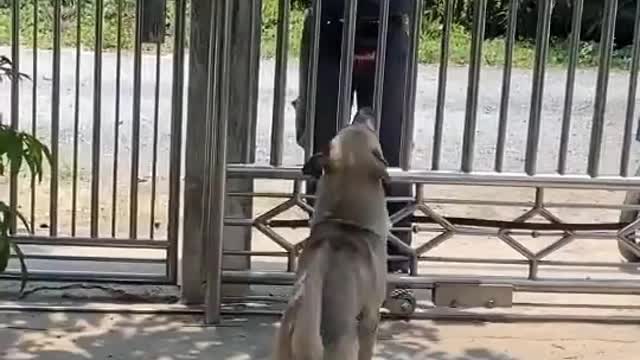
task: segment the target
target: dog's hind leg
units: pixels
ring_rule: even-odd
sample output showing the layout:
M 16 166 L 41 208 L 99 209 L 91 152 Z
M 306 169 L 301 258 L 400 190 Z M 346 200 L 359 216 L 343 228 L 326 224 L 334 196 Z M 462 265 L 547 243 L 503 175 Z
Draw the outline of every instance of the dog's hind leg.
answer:
M 323 294 L 321 335 L 324 347 L 324 360 L 357 360 L 358 346 L 358 316 L 360 308 L 357 290 L 358 285 L 353 266 L 353 262 L 348 253 L 338 253 L 333 255 L 330 270 L 325 277 L 325 286 Z
M 375 310 L 364 310 L 358 325 L 358 339 L 359 345 L 358 356 L 358 360 L 371 360 L 374 354 L 377 337 L 379 320 L 379 313 Z
M 326 344 L 324 354 L 324 360 L 358 360 L 358 343 L 357 330 L 355 326 L 344 330 L 341 335 L 330 343 Z

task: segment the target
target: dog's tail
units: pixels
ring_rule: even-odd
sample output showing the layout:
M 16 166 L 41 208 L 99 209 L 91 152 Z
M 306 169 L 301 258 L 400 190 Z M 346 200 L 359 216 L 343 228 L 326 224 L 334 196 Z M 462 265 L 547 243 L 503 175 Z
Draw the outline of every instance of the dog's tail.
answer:
M 305 272 L 301 273 L 294 285 L 294 292 L 287 310 L 283 316 L 276 345 L 277 351 L 275 355 L 275 360 L 314 360 L 323 358 L 323 347 L 320 332 L 322 313 L 322 305 L 324 282 L 328 261 L 326 248 L 320 248 L 308 264 Z

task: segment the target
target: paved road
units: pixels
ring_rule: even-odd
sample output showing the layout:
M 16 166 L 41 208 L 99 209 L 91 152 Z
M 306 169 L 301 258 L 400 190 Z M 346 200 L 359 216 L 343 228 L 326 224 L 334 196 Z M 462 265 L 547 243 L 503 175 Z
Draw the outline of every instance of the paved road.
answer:
M 496 68 L 485 68 L 482 73 L 479 101 L 475 169 L 488 172 L 493 166 L 499 109 L 502 72 Z M 560 69 L 550 69 L 546 75 L 538 166 L 539 172 L 553 172 L 556 166 L 564 99 L 565 73 Z M 586 168 L 597 72 L 592 70 L 580 70 L 577 75 L 569 153 L 569 172 L 583 174 Z M 505 164 L 505 171 L 521 171 L 523 167 L 531 92 L 531 71 L 518 69 L 514 71 L 509 107 L 509 122 Z M 457 169 L 459 165 L 466 104 L 467 68 L 454 66 L 450 68 L 447 91 L 442 165 L 443 169 Z M 615 71 L 611 76 L 605 120 L 605 131 L 601 164 L 602 174 L 617 174 L 627 101 L 628 73 Z M 417 95 L 414 167 L 429 167 L 430 163 L 437 84 L 437 66 L 419 66 Z M 102 114 L 102 183 L 109 185 L 114 149 L 116 79 L 116 54 L 106 53 L 103 59 Z M 81 172 L 89 172 L 91 154 L 93 111 L 93 53 L 86 52 L 81 55 L 79 106 L 79 132 Z M 74 131 L 75 54 L 71 49 L 62 52 L 60 137 L 62 169 L 70 163 Z M 153 56 L 143 56 L 141 115 L 141 177 L 149 177 L 152 152 L 151 148 L 154 120 L 155 60 Z M 31 72 L 32 52 L 25 50 L 21 56 L 21 69 L 37 80 L 38 101 L 37 105 L 37 125 L 39 134 L 46 140 L 51 129 L 51 51 L 38 51 L 39 70 L 36 76 Z M 122 58 L 122 69 L 120 93 L 121 103 L 119 130 L 121 175 L 126 179 L 131 146 L 131 135 L 133 84 L 133 59 L 129 55 Z M 158 117 L 160 166 L 161 181 L 166 179 L 170 136 L 171 84 L 172 60 L 170 56 L 163 56 L 161 62 Z M 257 141 L 257 162 L 264 163 L 268 162 L 273 86 L 274 62 L 266 60 L 261 65 Z M 286 106 L 285 164 L 299 164 L 302 160 L 302 153 L 295 143 L 293 109 Z M 32 85 L 25 81 L 21 86 L 21 127 L 31 127 Z M 293 62 L 288 69 L 287 103 L 297 96 L 297 66 Z M 0 85 L 0 108 L 8 118 L 10 98 L 8 82 Z M 79 269 L 87 266 L 56 263 L 56 267 Z M 633 143 L 633 162 L 637 164 L 638 145 Z M 53 266 L 47 261 L 39 261 L 39 267 L 46 268 Z M 9 49 L 0 47 L 0 54 L 9 54 Z M 145 269 L 158 267 L 144 265 Z
M 478 120 L 475 168 L 479 170 L 492 170 L 499 111 L 502 71 L 497 68 L 485 68 L 482 73 L 478 109 Z M 540 148 L 538 163 L 538 172 L 553 172 L 556 166 L 564 99 L 565 73 L 563 69 L 549 69 L 545 81 L 545 94 L 543 103 Z M 596 76 L 595 70 L 587 69 L 578 71 L 572 117 L 572 127 L 569 148 L 569 171 L 573 173 L 585 172 L 589 144 Z M 512 89 L 509 104 L 509 122 L 505 164 L 506 171 L 522 171 L 531 97 L 531 70 L 516 69 L 513 74 Z M 446 169 L 457 169 L 459 165 L 466 105 L 467 67 L 451 66 L 448 76 L 442 165 Z M 438 79 L 436 66 L 419 66 L 417 94 L 414 167 L 430 166 L 431 151 Z M 615 71 L 611 75 L 605 122 L 602 168 L 604 174 L 617 174 L 627 99 L 628 73 Z M 104 166 L 108 168 L 113 152 L 114 136 L 116 80 L 116 55 L 106 52 L 103 59 L 102 113 L 102 149 Z M 79 112 L 81 155 L 84 165 L 89 165 L 93 110 L 93 53 L 86 52 L 81 57 Z M 75 74 L 75 55 L 73 50 L 64 50 L 62 54 L 60 140 L 62 153 L 70 150 L 73 137 Z M 143 59 L 141 129 L 142 172 L 146 171 L 150 160 L 154 117 L 155 57 L 146 55 Z M 269 155 L 269 142 L 274 65 L 273 61 L 265 60 L 261 64 L 257 156 L 258 162 L 266 162 Z M 133 89 L 133 58 L 126 55 L 122 60 L 120 128 L 120 146 L 125 160 L 130 149 Z M 172 58 L 168 55 L 161 58 L 159 114 L 159 150 L 161 154 L 169 153 Z M 45 138 L 50 130 L 51 108 L 51 52 L 38 51 L 39 70 L 37 75 L 38 87 L 38 129 Z M 286 106 L 285 162 L 290 163 L 301 162 L 301 152 L 294 140 L 293 108 Z M 31 127 L 31 84 L 25 81 L 21 88 L 21 126 Z M 287 103 L 297 96 L 297 67 L 293 60 L 288 69 Z M 21 69 L 32 75 L 32 52 L 25 50 L 22 55 Z M 0 107 L 9 109 L 8 83 L 3 83 L 0 92 Z M 9 53 L 9 49 L 0 47 L 0 53 Z M 634 145 L 634 160 L 638 148 Z M 9 110 L 5 110 L 5 116 L 9 117 Z

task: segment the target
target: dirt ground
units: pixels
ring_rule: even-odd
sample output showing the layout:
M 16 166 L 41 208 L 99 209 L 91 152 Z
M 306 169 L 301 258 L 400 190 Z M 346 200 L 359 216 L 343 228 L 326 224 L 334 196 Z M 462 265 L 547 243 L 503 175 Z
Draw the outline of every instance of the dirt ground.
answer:
M 142 359 L 155 360 L 212 359 L 217 360 L 267 359 L 278 318 L 257 316 L 228 318 L 218 327 L 204 327 L 200 316 L 48 313 L 22 313 L 0 312 L 0 358 L 8 360 Z M 385 322 L 379 337 L 376 359 L 457 360 L 635 360 L 640 349 L 640 324 L 624 325 L 524 322 L 512 323 L 456 322 L 413 320 Z M 451 216 L 512 220 L 530 209 L 535 193 L 534 189 L 493 187 L 427 186 L 425 193 L 428 205 L 440 213 Z M 515 293 L 513 313 L 526 305 L 530 314 L 554 313 L 561 314 L 581 303 L 580 315 L 636 315 L 640 305 L 640 296 L 597 296 Z M 568 222 L 616 222 L 620 209 L 585 209 L 561 205 L 567 202 L 612 206 L 621 205 L 624 192 L 582 190 L 545 190 L 545 197 L 553 214 Z M 517 253 L 493 236 L 455 236 L 426 255 L 504 259 L 521 258 Z M 466 264 L 428 262 L 420 266 L 421 275 L 527 277 L 527 267 L 519 265 Z M 548 257 L 552 260 L 622 263 L 614 241 L 579 238 Z M 539 274 L 546 279 L 637 279 L 638 269 L 562 267 L 542 266 Z M 538 236 L 522 235 L 515 237 L 533 252 L 540 250 L 560 237 L 556 236 Z M 281 258 L 258 257 L 252 261 L 254 270 L 285 270 L 285 261 Z M 48 247 L 49 254 L 105 255 L 105 249 Z M 458 200 L 520 201 L 515 206 L 486 206 L 463 204 L 443 204 L 441 200 Z M 288 192 L 291 184 L 274 181 L 257 181 L 256 192 Z M 253 249 L 260 251 L 282 250 L 272 241 L 254 230 Z M 79 228 L 87 230 L 89 194 L 84 190 L 81 195 L 78 219 Z M 113 271 L 102 264 L 87 263 L 80 266 L 56 261 L 57 269 Z M 263 213 L 284 200 L 259 198 L 255 200 L 255 215 Z M 305 237 L 306 230 L 276 229 L 278 233 L 292 243 Z M 156 257 L 143 251 L 109 249 L 109 256 Z M 38 218 L 47 218 L 48 193 L 43 191 L 39 196 Z M 424 243 L 438 232 L 434 229 L 416 235 L 414 247 Z M 109 231 L 109 202 L 100 211 L 104 231 Z M 128 213 L 118 210 L 118 229 L 126 233 Z M 140 204 L 149 204 L 148 183 L 141 183 Z M 127 191 L 122 191 L 118 199 L 121 209 L 127 210 Z M 278 218 L 299 218 L 303 213 L 296 208 Z M 67 204 L 71 192 L 65 187 L 60 198 Z M 61 222 L 69 221 L 69 209 L 61 212 Z M 140 265 L 142 271 L 156 271 L 153 266 Z M 422 301 L 428 301 L 429 294 L 416 293 Z M 548 304 L 565 305 L 565 308 L 547 309 Z M 34 266 L 51 267 L 51 263 L 33 262 Z M 148 219 L 149 211 L 141 210 L 140 219 Z M 159 207 L 166 207 L 166 199 L 159 198 Z M 267 294 L 276 294 L 276 289 L 268 288 Z M 162 217 L 166 214 L 160 210 L 155 216 Z M 429 312 L 427 305 L 419 310 Z M 543 221 L 538 216 L 531 221 Z
M 268 359 L 272 338 L 276 324 L 275 319 L 270 317 L 226 318 L 222 325 L 215 327 L 203 327 L 198 316 L 37 313 L 2 313 L 0 317 L 0 356 L 5 360 L 41 359 L 46 360 L 127 360 L 131 359 L 150 360 L 179 360 L 194 359 L 223 360 Z M 638 339 L 639 325 L 616 326 L 588 324 L 546 323 L 491 324 L 485 323 L 449 323 L 425 321 L 385 322 L 381 330 L 375 359 L 420 360 L 594 360 L 637 360 L 640 347 Z

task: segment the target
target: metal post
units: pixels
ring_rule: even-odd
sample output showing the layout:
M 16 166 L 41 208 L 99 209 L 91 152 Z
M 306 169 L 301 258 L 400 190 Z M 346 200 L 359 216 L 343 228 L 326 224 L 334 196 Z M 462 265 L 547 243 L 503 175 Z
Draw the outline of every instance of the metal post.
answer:
M 114 130 L 114 139 L 113 162 L 111 194 L 111 236 L 116 238 L 117 228 L 117 210 L 118 188 L 119 157 L 120 135 L 120 119 L 121 97 L 120 92 L 121 88 L 122 68 L 122 33 L 123 11 L 123 0 L 118 0 L 117 5 L 117 22 L 116 45 L 116 57 L 115 82 L 116 90 L 114 108 L 115 113 L 113 126 Z
M 443 133 L 444 117 L 445 101 L 448 70 L 449 52 L 449 47 L 453 17 L 454 0 L 446 0 L 445 5 L 445 12 L 443 16 L 443 32 L 441 41 L 437 96 L 436 112 L 435 119 L 433 142 L 432 165 L 432 170 L 440 170 L 440 158 Z
M 528 175 L 534 175 L 536 172 L 541 120 L 542 103 L 544 90 L 544 82 L 546 70 L 546 63 L 549 41 L 551 16 L 552 12 L 552 0 L 544 0 L 538 3 L 538 23 L 536 43 L 536 54 L 533 72 L 533 80 L 531 100 L 531 106 L 527 138 L 527 143 L 525 161 L 525 170 Z
M 71 236 L 75 238 L 77 229 L 77 212 L 78 194 L 79 142 L 80 110 L 80 95 L 81 57 L 82 35 L 82 6 L 83 2 L 79 1 L 76 4 L 76 45 L 75 52 L 76 66 L 75 70 L 74 115 L 73 140 L 72 183 L 71 210 Z M 116 88 L 116 97 L 119 97 L 119 92 L 120 88 L 119 83 L 119 68 L 117 72 Z M 120 5 L 122 0 L 120 0 L 118 5 L 119 15 L 121 15 L 121 9 Z M 120 26 L 118 26 L 118 40 L 120 40 Z M 114 151 L 114 159 L 117 158 L 117 151 Z M 119 138 L 116 131 L 115 139 Z M 120 16 L 117 20 L 122 20 Z M 114 233 L 111 237 L 115 237 Z M 116 219 L 114 214 L 113 219 Z M 120 51 L 118 45 L 118 52 Z M 33 98 L 36 99 L 35 95 Z
M 510 92 L 512 68 L 513 68 L 513 53 L 518 15 L 518 8 L 519 0 L 511 0 L 509 12 L 509 19 L 506 37 L 505 56 L 500 106 L 498 134 L 494 167 L 495 172 L 502 172 L 504 160 L 505 147 L 507 132 Z
M 182 258 L 181 266 L 182 272 L 181 290 L 183 301 L 189 304 L 202 303 L 204 299 L 202 289 L 204 279 L 201 271 L 203 267 L 202 256 L 204 252 L 203 243 L 203 222 L 204 214 L 203 199 L 205 176 L 206 129 L 207 121 L 205 109 L 212 99 L 208 99 L 207 89 L 210 76 L 208 64 L 209 54 L 209 39 L 211 35 L 211 26 L 213 22 L 211 15 L 212 2 L 208 0 L 192 0 L 191 5 L 191 20 L 189 68 L 185 163 L 184 216 L 183 225 Z
M 352 80 L 355 39 L 357 11 L 358 0 L 345 0 L 344 11 L 344 20 L 342 28 L 342 39 L 340 69 L 338 94 L 337 125 L 338 130 L 349 124 L 351 115 L 352 101 Z
M 473 166 L 477 113 L 480 76 L 480 70 L 482 62 L 482 47 L 484 36 L 486 17 L 486 8 L 487 0 L 476 0 L 474 10 L 474 16 L 470 59 L 468 83 L 466 108 L 461 168 L 462 172 L 472 172 Z
M 629 164 L 634 122 L 636 97 L 637 93 L 638 75 L 640 68 L 640 1 L 636 3 L 635 23 L 631 67 L 629 77 L 629 86 L 627 102 L 627 107 L 621 159 L 619 175 L 625 177 L 629 175 Z
M 415 0 L 411 18 L 411 26 L 410 47 L 407 62 L 405 86 L 406 86 L 406 93 L 402 121 L 400 148 L 400 167 L 406 171 L 410 167 L 413 138 L 415 115 L 416 89 L 418 58 L 418 50 L 421 26 L 423 0 Z
M 152 153 L 151 176 L 151 186 L 149 224 L 149 237 L 153 240 L 155 237 L 155 223 L 156 207 L 157 185 L 158 150 L 159 132 L 159 110 L 160 92 L 161 70 L 162 63 L 161 60 L 161 43 L 156 43 L 155 60 L 155 78 L 153 123 L 152 140 Z M 174 166 L 173 162 L 170 166 Z
M 11 24 L 12 32 L 11 49 L 13 66 L 12 67 L 11 96 L 11 112 L 10 127 L 17 130 L 19 126 L 20 104 L 19 98 L 20 64 L 20 0 L 13 0 L 11 7 Z M 11 211 L 16 213 L 18 205 L 18 172 L 15 168 L 10 171 L 10 196 L 9 203 Z M 16 219 L 14 215 L 10 221 L 10 234 L 16 234 Z
M 278 166 L 282 165 L 283 150 L 284 144 L 284 124 L 285 104 L 287 71 L 289 40 L 289 28 L 290 0 L 279 0 L 277 35 L 276 56 L 274 87 L 274 97 L 272 119 L 270 162 L 272 166 Z
M 227 128 L 228 124 L 229 108 L 230 68 L 232 9 L 231 0 L 221 0 L 219 5 L 223 8 L 219 18 L 213 21 L 221 21 L 223 25 L 221 34 L 222 40 L 219 68 L 220 73 L 219 92 L 220 97 L 218 111 L 216 115 L 216 147 L 211 149 L 215 151 L 215 164 L 211 167 L 212 185 L 210 194 L 211 230 L 211 237 L 207 243 L 207 263 L 208 267 L 206 276 L 207 288 L 205 299 L 205 320 L 206 324 L 218 323 L 220 319 L 221 301 L 222 259 L 226 187 Z
M 305 146 L 305 158 L 309 158 L 313 154 L 314 144 L 315 118 L 316 110 L 317 82 L 318 63 L 320 40 L 321 16 L 320 17 L 322 0 L 313 0 L 313 6 L 312 11 L 313 21 L 311 29 L 311 43 L 309 49 L 309 64 L 307 78 L 306 89 L 300 89 L 300 91 L 305 91 L 305 123 L 307 128 Z
M 600 59 L 596 89 L 594 104 L 594 110 L 588 161 L 588 173 L 591 177 L 595 177 L 599 175 L 599 170 L 605 115 L 611 58 L 613 49 L 615 24 L 618 2 L 617 0 L 609 0 L 605 2 L 604 16 L 600 44 Z
M 61 77 L 60 73 L 61 69 L 61 10 L 62 4 L 61 0 L 57 0 L 53 2 L 54 7 L 53 40 L 53 57 L 51 106 L 51 162 L 50 185 L 50 200 L 49 205 L 50 217 L 49 232 L 50 236 L 56 236 L 58 232 L 58 180 L 59 136 L 60 114 L 60 85 Z
M 171 164 L 169 172 L 169 192 L 167 237 L 169 245 L 167 252 L 168 265 L 167 270 L 167 279 L 174 284 L 177 280 L 178 245 L 180 213 L 180 180 L 182 168 L 182 159 L 181 155 L 182 141 L 183 113 L 184 74 L 186 7 L 186 0 L 175 0 L 175 15 L 173 69 L 172 95 L 173 99 L 171 121 L 171 135 L 170 154 Z
M 572 108 L 575 84 L 575 75 L 579 56 L 580 36 L 582 20 L 583 6 L 583 0 L 577 0 L 573 2 L 572 26 L 570 42 L 569 61 L 566 84 L 565 98 L 562 125 L 558 165 L 558 173 L 565 174 L 567 161 L 569 137 L 570 137 Z
M 142 81 L 141 77 L 142 63 L 142 39 L 143 9 L 141 1 L 136 1 L 136 10 L 134 52 L 134 66 L 133 105 L 132 124 L 131 153 L 130 187 L 129 204 L 129 238 L 133 239 L 137 238 L 138 208 L 138 194 L 139 172 L 140 148 L 141 99 L 141 93 Z
M 101 153 L 101 124 L 102 98 L 101 94 L 102 88 L 102 50 L 103 28 L 103 0 L 97 0 L 95 12 L 95 38 L 94 61 L 94 80 L 93 111 L 92 147 L 91 186 L 91 204 L 90 227 L 90 234 L 92 238 L 98 237 L 100 197 L 100 175 Z
M 33 36 L 33 41 L 32 45 L 33 49 L 32 82 L 32 99 L 38 99 L 38 36 Z M 30 224 L 33 230 L 36 220 L 35 212 L 36 202 L 36 178 L 32 174 L 31 178 L 30 189 Z M 34 137 L 37 137 L 37 128 L 38 106 L 37 101 L 32 100 L 31 113 L 31 132 Z M 33 34 L 38 34 L 39 8 L 39 0 L 34 0 L 33 5 L 34 9 L 32 14 L 33 18 Z M 12 226 L 16 223 L 13 221 Z M 19 2 L 15 1 L 14 4 Z
M 375 70 L 374 89 L 374 104 L 373 109 L 375 113 L 376 127 L 377 132 L 379 133 L 381 124 L 383 97 L 384 91 L 384 79 L 386 59 L 387 39 L 389 15 L 389 4 L 390 0 L 382 0 L 380 4 L 377 45 Z
M 234 65 L 230 68 L 230 103 L 229 108 L 234 110 L 229 112 L 227 143 L 227 163 L 253 163 L 255 151 L 255 136 L 257 121 L 257 113 L 254 109 L 257 105 L 258 91 L 259 51 L 260 27 L 261 13 L 256 11 L 261 3 L 257 0 L 248 0 L 232 2 L 231 47 L 231 56 Z M 225 251 L 250 251 L 251 245 L 252 227 L 225 227 L 224 232 L 224 240 L 223 247 Z M 251 218 L 253 214 L 253 203 L 252 198 L 243 198 L 233 197 L 227 199 L 225 210 L 225 218 Z M 247 256 L 224 256 L 223 261 L 224 270 L 249 270 L 251 263 L 251 258 Z M 228 179 L 226 185 L 228 192 L 253 192 L 253 179 Z M 242 285 L 224 286 L 223 296 L 242 296 L 250 287 Z M 284 105 L 284 90 L 282 100 Z

